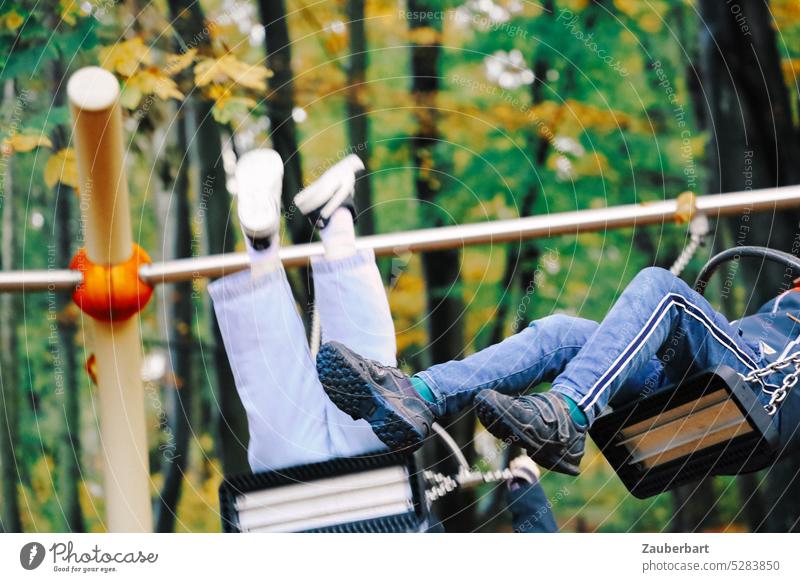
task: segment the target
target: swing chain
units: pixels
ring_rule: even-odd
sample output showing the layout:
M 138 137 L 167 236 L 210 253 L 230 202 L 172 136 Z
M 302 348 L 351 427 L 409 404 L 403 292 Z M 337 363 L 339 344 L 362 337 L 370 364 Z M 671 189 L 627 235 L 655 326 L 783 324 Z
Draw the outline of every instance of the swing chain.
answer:
M 425 470 L 423 473 L 425 480 L 432 485 L 426 492 L 426 497 L 429 502 L 435 501 L 456 490 L 459 485 L 456 479 L 439 473 Z
M 689 231 L 690 237 L 688 242 L 678 257 L 670 268 L 670 272 L 676 276 L 680 276 L 693 258 L 701 246 L 703 246 L 706 237 L 710 231 L 710 224 L 708 218 L 705 214 L 694 214 L 689 224 Z
M 493 483 L 512 479 L 513 475 L 508 468 L 501 470 L 496 470 L 484 472 L 478 471 L 469 471 L 463 470 L 454 476 L 448 476 L 440 473 L 427 470 L 423 471 L 423 477 L 432 486 L 425 491 L 428 502 L 432 502 L 442 498 L 451 493 L 460 487 L 468 487 L 486 483 Z
M 786 397 L 789 391 L 797 384 L 800 377 L 800 363 L 795 363 L 795 370 L 784 377 L 781 387 L 771 393 L 770 401 L 765 407 L 766 412 L 772 417 L 777 411 L 777 407 Z
M 760 381 L 771 374 L 794 365 L 794 370 L 784 376 L 780 387 L 773 391 L 769 391 L 763 388 L 764 392 L 770 395 L 770 401 L 764 408 L 768 415 L 773 416 L 777 411 L 778 405 L 785 399 L 789 392 L 800 380 L 800 350 L 785 358 L 775 361 L 760 369 L 754 370 L 742 378 L 747 382 Z

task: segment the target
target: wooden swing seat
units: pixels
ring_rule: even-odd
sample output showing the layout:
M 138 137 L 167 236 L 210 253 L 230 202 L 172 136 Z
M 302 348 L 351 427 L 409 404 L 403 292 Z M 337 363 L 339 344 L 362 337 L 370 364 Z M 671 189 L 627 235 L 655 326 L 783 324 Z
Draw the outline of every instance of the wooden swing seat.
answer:
M 733 475 L 756 471 L 773 462 L 777 452 L 778 432 L 755 392 L 729 367 L 722 366 L 692 376 L 677 384 L 667 386 L 631 403 L 602 414 L 593 423 L 590 434 L 629 491 L 636 497 L 646 498 L 710 475 Z

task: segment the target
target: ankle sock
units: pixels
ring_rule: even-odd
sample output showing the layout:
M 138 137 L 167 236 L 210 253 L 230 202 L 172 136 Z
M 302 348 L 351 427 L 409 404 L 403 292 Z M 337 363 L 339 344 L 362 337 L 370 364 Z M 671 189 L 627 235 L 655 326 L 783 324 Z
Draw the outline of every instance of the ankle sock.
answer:
M 272 238 L 253 240 L 245 234 L 245 241 L 247 253 L 251 264 L 251 273 L 255 279 L 274 270 L 280 265 L 279 252 L 280 246 L 279 237 L 276 233 Z
M 355 231 L 353 217 L 349 209 L 340 206 L 331 216 L 326 226 L 320 230 L 320 235 L 325 251 L 325 256 L 329 259 L 340 259 L 356 254 Z
M 434 395 L 431 389 L 423 380 L 416 376 L 411 377 L 412 386 L 422 399 L 429 403 L 433 404 L 436 400 Z
M 569 407 L 569 413 L 572 420 L 580 426 L 585 427 L 588 425 L 588 418 L 584 412 L 574 400 L 563 394 L 559 394 Z

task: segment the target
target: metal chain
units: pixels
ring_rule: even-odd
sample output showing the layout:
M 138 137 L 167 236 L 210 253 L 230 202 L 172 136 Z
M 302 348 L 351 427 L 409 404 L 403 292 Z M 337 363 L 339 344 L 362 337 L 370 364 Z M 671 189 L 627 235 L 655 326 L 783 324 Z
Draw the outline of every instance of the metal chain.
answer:
M 710 224 L 706 214 L 698 214 L 693 216 L 689 225 L 690 240 L 670 268 L 670 272 L 676 276 L 680 276 L 681 274 L 688 265 L 698 250 L 704 243 L 706 237 L 710 231 Z
M 777 411 L 778 405 L 784 401 L 789 392 L 800 380 L 800 350 L 784 358 L 771 363 L 762 368 L 754 370 L 748 374 L 742 377 L 744 381 L 749 382 L 760 381 L 771 374 L 787 368 L 794 364 L 794 370 L 783 377 L 781 386 L 773 391 L 768 390 L 762 386 L 762 389 L 765 393 L 770 394 L 770 402 L 763 407 L 769 416 L 773 416 Z
M 459 484 L 453 477 L 425 470 L 423 476 L 432 486 L 426 490 L 426 498 L 430 503 L 445 496 L 458 488 Z
M 442 498 L 451 493 L 460 487 L 469 487 L 481 484 L 498 482 L 512 479 L 513 475 L 509 469 L 503 469 L 484 472 L 476 471 L 462 471 L 454 476 L 448 476 L 440 473 L 427 470 L 423 471 L 423 477 L 432 486 L 425 493 L 428 501 L 432 502 Z

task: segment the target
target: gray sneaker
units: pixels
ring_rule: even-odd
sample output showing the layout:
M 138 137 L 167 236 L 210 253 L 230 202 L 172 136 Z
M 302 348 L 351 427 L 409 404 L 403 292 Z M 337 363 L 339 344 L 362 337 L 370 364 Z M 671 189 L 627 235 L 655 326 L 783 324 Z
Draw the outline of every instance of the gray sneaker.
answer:
M 329 342 L 322 346 L 317 356 L 317 368 L 320 381 L 332 402 L 354 419 L 364 419 L 370 424 L 374 432 L 390 449 L 412 451 L 420 447 L 430 431 L 434 416 L 429 405 L 414 389 L 409 377 L 398 369 L 362 357 L 338 342 Z
M 580 474 L 579 464 L 584 452 L 586 428 L 575 423 L 570 416 L 567 403 L 558 395 L 552 392 L 516 397 L 507 396 L 493 390 L 482 390 L 475 398 L 478 418 L 488 431 L 496 437 L 524 447 L 529 456 L 539 465 L 554 471 L 570 475 Z

